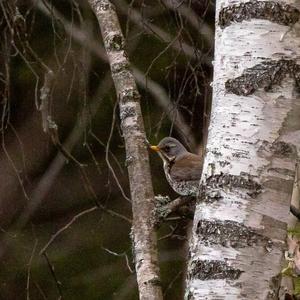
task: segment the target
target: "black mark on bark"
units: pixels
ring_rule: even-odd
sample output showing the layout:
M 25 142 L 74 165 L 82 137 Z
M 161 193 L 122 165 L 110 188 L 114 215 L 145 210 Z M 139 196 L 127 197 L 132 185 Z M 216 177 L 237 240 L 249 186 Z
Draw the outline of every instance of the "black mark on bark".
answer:
M 281 59 L 276 61 L 272 60 L 263 62 L 245 70 L 242 75 L 234 79 L 229 79 L 225 84 L 226 91 L 233 94 L 246 96 L 252 94 L 260 88 L 264 88 L 265 91 L 269 91 L 275 85 L 280 85 L 284 78 L 288 75 L 295 80 L 295 83 L 298 89 L 300 86 L 300 66 L 293 60 Z
M 131 106 L 123 106 L 121 110 L 120 111 L 120 117 L 121 121 L 125 122 L 123 121 L 128 117 L 132 117 L 136 116 L 136 108 Z
M 294 157 L 296 154 L 296 148 L 294 145 L 281 141 L 277 141 L 271 145 L 271 151 L 272 151 L 274 155 L 284 157 Z
M 125 75 L 123 74 L 119 74 L 117 73 L 126 72 L 126 75 L 127 75 L 129 68 L 129 62 L 126 60 L 123 61 L 115 63 L 111 63 L 111 69 L 113 76 L 114 76 L 118 79 L 116 76 L 120 76 L 121 79 L 123 75 L 124 77 Z
M 281 141 L 276 141 L 272 143 L 268 143 L 270 142 L 263 140 L 265 141 L 261 141 L 261 142 L 258 149 L 258 154 L 263 157 L 268 157 L 273 156 L 279 158 L 286 158 L 295 159 L 297 156 L 297 150 L 295 146 L 295 145 Z
M 196 233 L 200 236 L 200 240 L 207 246 L 213 244 L 217 244 L 221 245 L 225 247 L 240 248 L 256 245 L 265 247 L 269 252 L 272 247 L 272 241 L 268 238 L 256 232 L 250 228 L 243 225 L 237 222 L 231 221 L 216 221 L 200 220 L 197 225 Z
M 194 278 L 202 280 L 230 279 L 234 280 L 238 279 L 243 271 L 238 269 L 236 269 L 230 266 L 225 262 L 224 261 L 210 260 L 196 260 L 191 263 L 191 266 L 188 275 L 189 278 Z
M 105 42 L 104 40 L 107 49 L 110 51 L 119 51 L 124 50 L 124 46 L 125 44 L 124 40 L 122 36 L 117 34 L 113 34 L 109 35 L 109 33 L 106 37 Z
M 203 187 L 201 192 L 200 193 L 200 197 L 197 198 L 197 204 L 202 203 L 212 203 L 220 201 L 222 199 L 223 199 L 222 193 L 217 189 L 219 188 L 213 189 L 205 187 L 207 188 L 205 188 Z
M 189 292 L 187 296 L 187 300 L 194 300 L 195 299 L 191 292 L 189 290 Z
M 109 2 L 105 3 L 104 4 L 102 0 L 96 0 L 93 5 L 95 10 L 96 9 L 97 9 L 101 11 L 115 10 L 115 9 L 114 5 Z
M 246 174 L 241 174 L 240 176 L 228 174 L 226 174 L 220 173 L 222 174 L 218 174 L 210 176 L 206 181 L 206 187 L 211 188 L 217 188 L 221 187 L 222 188 L 226 187 L 231 188 L 241 188 L 246 189 L 250 191 L 251 195 L 253 194 L 257 195 L 261 192 L 262 188 L 262 186 L 251 178 L 251 176 L 245 173 Z
M 149 285 L 148 284 L 152 285 L 161 286 L 161 282 L 159 278 L 153 278 L 151 279 L 142 283 L 145 285 Z
M 249 197 L 255 198 L 261 193 L 263 188 L 260 184 L 253 180 L 251 175 L 247 173 L 242 172 L 239 176 L 230 174 L 225 174 L 221 173 L 212 175 L 206 179 L 206 184 L 201 184 L 199 197 L 197 199 L 197 203 L 212 203 L 218 201 L 223 198 L 222 194 L 220 190 L 226 188 L 231 190 L 237 188 L 244 190 Z
M 251 1 L 243 3 L 237 4 L 225 7 L 220 11 L 219 16 L 219 27 L 224 28 L 235 22 L 241 22 L 245 20 L 256 19 L 264 19 L 282 25 L 290 26 L 294 25 L 298 21 L 300 17 L 300 13 L 298 9 L 290 5 L 283 3 L 271 1 Z
M 140 96 L 136 89 L 128 88 L 129 89 L 124 89 L 122 92 L 122 97 L 121 95 L 122 102 L 126 103 L 127 102 L 133 101 L 134 102 L 139 102 L 140 100 Z

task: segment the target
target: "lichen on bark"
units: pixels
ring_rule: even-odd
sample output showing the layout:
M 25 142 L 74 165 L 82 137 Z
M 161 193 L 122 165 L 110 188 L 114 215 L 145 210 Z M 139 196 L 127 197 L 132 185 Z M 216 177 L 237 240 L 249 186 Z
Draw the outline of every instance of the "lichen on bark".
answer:
M 199 236 L 200 240 L 205 244 L 203 245 L 219 244 L 225 247 L 239 248 L 243 248 L 249 246 L 255 245 L 259 245 L 264 247 L 269 250 L 271 249 L 273 241 L 254 230 L 244 225 L 237 222 L 231 221 L 220 221 L 216 220 L 212 221 L 208 220 L 200 220 L 197 225 L 196 232 Z
M 188 277 L 194 278 L 202 280 L 221 279 L 234 279 L 234 280 L 238 279 L 243 271 L 238 269 L 236 269 L 228 265 L 225 261 L 209 260 L 196 260 L 191 263 L 190 269 L 188 273 Z
M 219 16 L 219 27 L 224 28 L 235 22 L 241 22 L 245 20 L 249 20 L 254 18 L 259 19 L 264 19 L 276 23 L 283 25 L 290 26 L 294 25 L 299 20 L 300 14 L 298 9 L 288 4 L 272 1 L 248 1 L 250 2 L 241 3 L 232 5 L 225 7 L 220 11 Z
M 250 174 L 246 174 L 246 173 L 240 175 L 240 176 L 230 174 L 226 174 L 220 173 L 222 174 L 216 174 L 211 176 L 206 179 L 206 186 L 208 186 L 214 188 L 218 187 L 225 188 L 225 187 L 230 188 L 241 188 L 249 190 L 254 190 L 258 192 L 259 193 L 260 192 L 262 188 L 260 184 L 255 181 Z
M 285 78 L 289 75 L 290 77 L 294 79 L 296 87 L 300 88 L 300 65 L 295 62 L 295 60 L 283 59 L 278 60 L 267 60 L 263 62 L 245 70 L 242 75 L 236 78 L 227 80 L 225 84 L 226 91 L 233 94 L 247 96 L 252 94 L 260 88 L 262 88 L 266 91 L 270 91 L 274 85 L 280 85 Z
M 264 140 L 259 142 L 259 146 L 257 152 L 260 157 L 268 157 L 285 158 L 296 159 L 297 157 L 297 150 L 295 145 L 282 141 L 275 141 L 272 143 L 267 142 L 269 141 Z

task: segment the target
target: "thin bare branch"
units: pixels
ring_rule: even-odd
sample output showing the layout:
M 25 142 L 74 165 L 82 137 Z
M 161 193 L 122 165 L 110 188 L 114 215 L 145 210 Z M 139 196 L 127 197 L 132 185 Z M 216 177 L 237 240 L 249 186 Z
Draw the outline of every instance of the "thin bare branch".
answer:
M 138 84 L 151 93 L 154 99 L 156 99 L 158 104 L 166 113 L 169 119 L 173 122 L 176 129 L 178 133 L 182 140 L 194 150 L 196 147 L 196 142 L 190 128 L 185 121 L 182 115 L 179 111 L 175 104 L 170 100 L 165 90 L 158 83 L 154 81 L 149 77 L 146 78 L 142 72 L 138 69 L 133 67 L 133 72 Z
M 109 214 L 113 216 L 121 219 L 131 224 L 132 222 L 130 219 L 116 212 L 106 208 L 103 205 L 99 204 L 99 205 L 85 210 L 77 214 L 65 225 L 61 228 L 54 234 L 52 236 L 50 239 L 39 252 L 40 255 L 43 255 L 44 253 L 55 240 L 60 235 L 66 230 L 69 229 L 72 224 L 77 220 L 83 216 L 92 212 L 100 209 Z
M 154 208 L 154 194 L 152 186 L 147 145 L 145 142 L 146 138 L 140 104 L 140 96 L 132 73 L 129 68 L 129 61 L 124 49 L 124 39 L 114 7 L 108 0 L 88 0 L 95 13 L 99 23 L 103 40 L 109 61 L 116 90 L 120 111 L 121 127 L 125 141 L 126 153 L 126 159 L 130 183 L 133 217 L 133 243 L 135 259 L 135 265 L 139 290 L 140 300 L 162 300 L 162 291 L 159 284 L 160 280 L 159 272 L 157 248 L 157 241 L 154 229 L 154 220 L 153 216 Z
M 213 47 L 214 39 L 213 40 L 214 34 L 212 28 L 208 25 L 195 13 L 190 4 L 188 5 L 184 3 L 182 3 L 179 5 L 174 5 L 174 2 L 171 0 L 163 0 L 163 3 L 169 8 L 179 13 L 184 16 L 189 23 L 189 24 L 193 26 L 195 30 L 197 30 L 205 40 L 211 47 Z
M 51 163 L 48 168 L 39 181 L 31 195 L 31 200 L 27 207 L 23 212 L 19 218 L 17 227 L 20 228 L 25 225 L 44 199 L 48 193 L 61 170 L 65 164 L 66 160 L 64 155 L 59 151 L 56 156 Z M 90 108 L 91 118 L 95 116 L 102 101 L 101 100 L 110 89 L 112 82 L 108 73 L 101 83 L 91 102 Z M 63 148 L 67 150 L 69 154 L 81 138 L 87 124 L 87 120 L 85 118 L 82 123 L 78 121 L 64 143 L 63 144 Z
M 62 285 L 60 281 L 59 281 L 55 272 L 55 269 L 52 263 L 51 263 L 49 258 L 46 252 L 44 252 L 43 255 L 46 261 L 51 274 L 53 278 L 57 288 L 59 295 L 59 296 L 58 300 L 61 300 L 63 297 L 62 289 L 61 287 Z
M 38 242 L 38 241 L 39 240 L 35 239 L 34 245 L 32 250 L 30 258 L 28 264 L 27 274 L 26 289 L 26 299 L 29 300 L 30 300 L 30 283 L 31 271 L 32 263 L 35 253 Z
M 98 209 L 100 209 L 96 206 L 93 207 L 88 209 L 87 209 L 81 212 L 73 217 L 70 222 L 69 222 L 60 229 L 54 234 L 52 236 L 50 239 L 41 250 L 40 249 L 39 255 L 43 255 L 48 248 L 60 234 L 69 228 L 75 221 L 81 217 Z
M 156 82 L 149 77 L 145 77 L 142 71 L 132 65 L 133 72 L 138 84 L 145 89 L 149 91 L 160 107 L 162 107 L 170 120 L 174 123 L 176 129 L 181 137 L 192 149 L 196 149 L 196 143 L 189 126 L 185 121 L 175 104 L 171 102 L 165 90 Z M 60 21 L 64 27 L 66 31 L 75 41 L 89 49 L 89 51 L 102 60 L 107 62 L 107 57 L 103 48 L 98 41 L 95 40 L 89 33 L 84 31 L 75 25 L 71 23 L 53 7 L 52 6 L 50 11 L 41 1 L 36 1 L 35 4 L 37 8 L 49 18 L 53 17 Z
M 121 257 L 125 257 L 127 268 L 129 269 L 130 273 L 134 273 L 134 271 L 131 267 L 129 262 L 128 255 L 127 256 L 126 252 L 118 253 L 112 251 L 104 247 L 101 248 L 110 254 L 114 255 L 115 256 Z
M 197 59 L 201 58 L 202 63 L 206 63 L 210 61 L 207 56 L 201 53 L 200 50 L 194 48 L 184 42 L 181 42 L 178 38 L 174 42 L 174 37 L 157 26 L 149 22 L 135 9 L 129 7 L 127 3 L 123 0 L 114 0 L 114 2 L 118 7 L 122 13 L 128 15 L 129 19 L 135 24 L 146 31 L 147 33 L 159 38 L 159 39 L 168 44 L 172 43 L 171 47 L 189 57 L 190 58 Z
M 49 104 L 50 96 L 53 84 L 54 74 L 52 70 L 50 70 L 44 74 L 44 83 L 40 91 L 40 97 L 41 103 L 39 107 L 40 112 L 41 110 L 42 120 L 42 126 L 45 133 L 48 133 L 49 129 L 49 122 L 51 117 L 49 111 Z
M 122 196 L 129 202 L 131 203 L 131 200 L 125 193 L 112 166 L 109 159 L 109 152 L 110 144 L 112 137 L 114 129 L 115 123 L 116 113 L 117 103 L 118 105 L 117 101 L 114 106 L 112 120 L 111 128 L 108 140 L 106 144 L 105 155 L 105 159 L 109 169 L 113 176 L 118 187 L 121 192 Z

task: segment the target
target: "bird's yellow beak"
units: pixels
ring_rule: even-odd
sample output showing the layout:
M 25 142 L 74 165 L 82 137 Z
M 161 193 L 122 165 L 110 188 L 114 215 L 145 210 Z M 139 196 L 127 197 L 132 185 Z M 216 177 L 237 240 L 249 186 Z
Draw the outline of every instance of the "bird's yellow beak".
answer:
M 151 147 L 150 145 L 151 150 L 158 152 L 160 151 L 160 148 L 157 146 L 152 145 Z

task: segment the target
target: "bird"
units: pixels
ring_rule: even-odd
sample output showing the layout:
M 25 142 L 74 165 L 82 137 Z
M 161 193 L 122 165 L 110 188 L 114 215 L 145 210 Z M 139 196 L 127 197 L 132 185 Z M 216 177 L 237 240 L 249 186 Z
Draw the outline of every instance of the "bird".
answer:
M 203 164 L 202 157 L 187 151 L 187 149 L 176 139 L 172 137 L 166 137 L 161 140 L 157 146 L 153 145 L 150 146 L 151 150 L 152 150 L 158 153 L 162 160 L 165 174 L 167 180 L 170 185 L 175 192 L 182 196 L 194 196 L 198 195 L 199 190 Z

